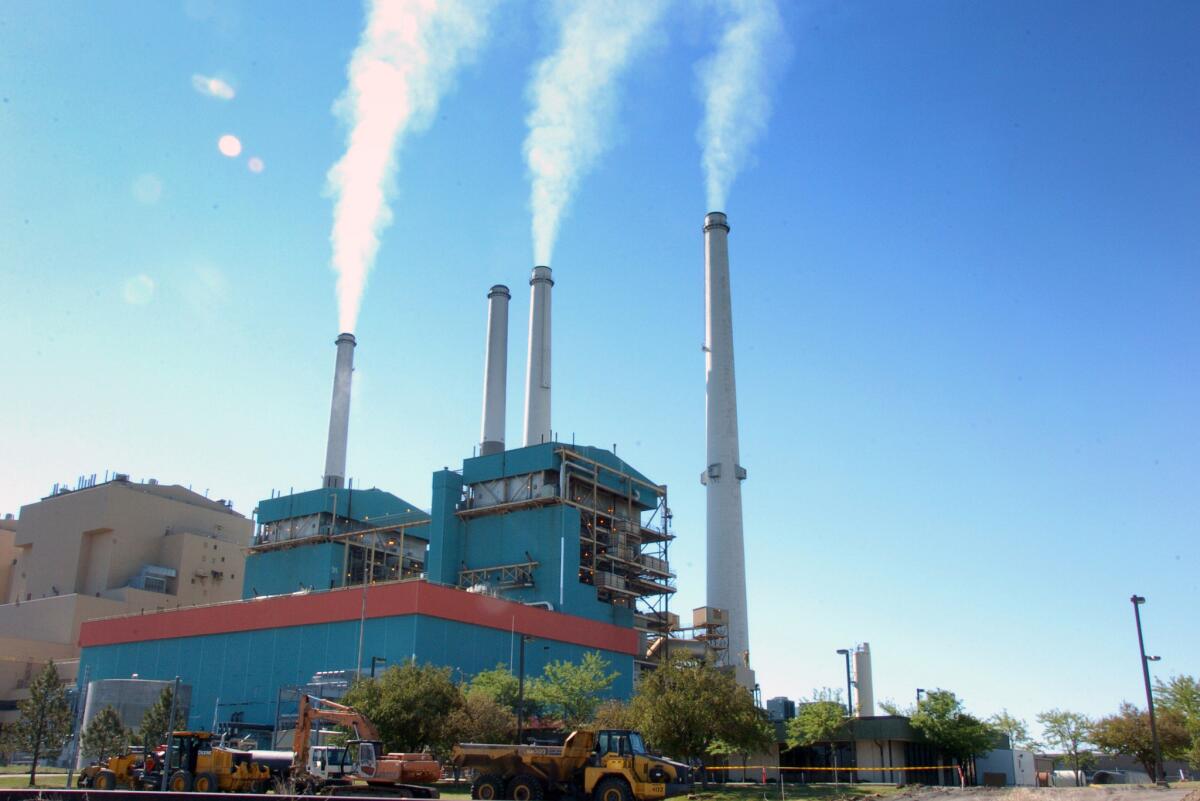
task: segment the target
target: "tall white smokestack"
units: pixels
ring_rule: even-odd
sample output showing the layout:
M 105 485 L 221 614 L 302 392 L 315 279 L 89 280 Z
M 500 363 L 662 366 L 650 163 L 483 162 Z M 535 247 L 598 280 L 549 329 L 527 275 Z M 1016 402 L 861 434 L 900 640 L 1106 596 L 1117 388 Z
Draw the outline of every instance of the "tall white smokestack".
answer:
M 324 488 L 340 488 L 344 486 L 345 477 L 348 431 L 354 349 L 356 345 L 355 337 L 350 333 L 342 333 L 336 340 L 337 350 L 328 439 L 324 483 Z
M 855 688 L 857 693 L 857 708 L 856 713 L 858 717 L 874 717 L 873 682 L 871 664 L 870 644 L 865 642 L 855 648 L 853 659 Z
M 495 284 L 489 292 L 488 318 L 484 375 L 484 391 L 482 415 L 480 455 L 486 456 L 504 451 L 505 433 L 508 327 L 508 309 L 511 296 L 507 286 Z
M 740 684 L 752 690 L 754 686 L 754 674 L 749 665 L 748 618 L 743 533 L 741 482 L 747 476 L 739 461 L 739 450 L 729 267 L 727 238 L 729 230 L 726 214 L 712 211 L 705 219 L 706 344 L 706 394 L 707 468 L 700 478 L 707 488 L 707 605 L 727 610 L 727 657 Z
M 544 266 L 533 267 L 530 281 L 531 289 L 524 428 L 524 445 L 529 446 L 551 441 L 551 289 L 554 283 L 551 277 L 551 268 Z

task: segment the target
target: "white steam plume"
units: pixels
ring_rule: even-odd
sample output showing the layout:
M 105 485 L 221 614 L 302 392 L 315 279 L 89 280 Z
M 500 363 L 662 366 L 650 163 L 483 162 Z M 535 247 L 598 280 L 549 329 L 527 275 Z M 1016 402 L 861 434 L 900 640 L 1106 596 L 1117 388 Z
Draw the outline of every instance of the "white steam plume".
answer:
M 471 55 L 484 38 L 492 0 L 368 0 L 366 26 L 348 67 L 348 87 L 335 105 L 335 112 L 349 124 L 346 153 L 328 172 L 329 188 L 335 199 L 332 233 L 332 265 L 337 275 L 340 331 L 354 332 L 367 275 L 373 264 L 379 244 L 379 234 L 393 219 L 388 204 L 399 146 L 407 133 L 427 128 L 434 118 L 441 94 L 448 88 L 459 65 Z
M 531 177 L 532 229 L 536 264 L 549 265 L 561 217 L 579 179 L 605 148 L 616 99 L 616 80 L 632 58 L 645 44 L 647 35 L 666 7 L 664 0 L 582 0 L 571 5 L 560 20 L 560 40 L 556 51 L 536 65 L 528 91 L 534 107 L 527 118 L 529 132 L 523 147 Z
M 731 18 L 731 22 L 721 37 L 716 52 L 702 64 L 699 71 L 706 113 L 698 136 L 703 149 L 702 161 L 706 178 L 709 211 L 724 210 L 730 184 L 746 160 L 750 147 L 766 129 L 770 113 L 769 82 L 771 67 L 767 56 L 782 53 L 782 24 L 776 0 L 720 0 L 719 4 Z

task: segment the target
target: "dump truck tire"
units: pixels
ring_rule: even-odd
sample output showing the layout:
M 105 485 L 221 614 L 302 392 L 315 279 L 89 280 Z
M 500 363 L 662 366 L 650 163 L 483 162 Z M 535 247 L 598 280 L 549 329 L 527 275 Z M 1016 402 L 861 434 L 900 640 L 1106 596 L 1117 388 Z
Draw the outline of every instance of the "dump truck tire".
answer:
M 90 781 L 87 775 L 81 772 L 78 777 L 76 781 L 76 786 L 81 789 L 85 789 L 90 787 Z
M 190 792 L 193 788 L 193 778 L 191 773 L 187 771 L 179 770 L 172 774 L 168 783 L 168 790 L 175 792 Z
M 633 801 L 632 793 L 628 784 L 622 777 L 610 776 L 600 781 L 596 786 L 593 792 L 593 801 Z
M 110 770 L 101 770 L 96 775 L 93 782 L 93 786 L 99 790 L 113 790 L 116 786 L 116 774 Z
M 508 781 L 506 797 L 515 801 L 541 801 L 544 797 L 545 793 L 543 785 L 537 777 L 527 774 L 518 774 Z
M 220 786 L 218 778 L 214 773 L 208 772 L 204 772 L 195 776 L 192 783 L 192 789 L 196 792 L 209 793 L 220 792 Z
M 496 801 L 504 797 L 505 784 L 502 778 L 495 774 L 483 774 L 476 779 L 471 788 L 471 798 L 477 801 Z

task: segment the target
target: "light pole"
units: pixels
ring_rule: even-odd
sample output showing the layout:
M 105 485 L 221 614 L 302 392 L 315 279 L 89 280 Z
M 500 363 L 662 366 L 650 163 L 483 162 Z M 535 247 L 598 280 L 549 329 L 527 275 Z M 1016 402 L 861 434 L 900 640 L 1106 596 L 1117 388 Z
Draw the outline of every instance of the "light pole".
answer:
M 916 702 L 917 708 L 919 711 L 919 706 L 922 696 L 926 691 L 924 688 L 916 688 Z
M 370 674 L 373 679 L 376 675 L 376 664 L 382 664 L 386 665 L 387 661 L 385 657 L 373 656 L 371 658 L 371 663 Z
M 850 658 L 850 649 L 838 649 L 837 653 L 845 656 L 847 689 L 847 711 L 849 717 L 853 717 L 852 688 Z
M 1160 656 L 1147 657 L 1144 646 L 1144 642 L 1140 617 L 1140 606 L 1146 602 L 1146 598 L 1135 594 L 1130 599 L 1134 609 L 1145 689 L 1148 707 L 1148 711 L 1156 763 L 1154 780 L 1156 784 L 1166 785 L 1165 776 L 1160 743 L 1157 731 L 1153 697 L 1148 666 L 1150 661 L 1159 661 Z

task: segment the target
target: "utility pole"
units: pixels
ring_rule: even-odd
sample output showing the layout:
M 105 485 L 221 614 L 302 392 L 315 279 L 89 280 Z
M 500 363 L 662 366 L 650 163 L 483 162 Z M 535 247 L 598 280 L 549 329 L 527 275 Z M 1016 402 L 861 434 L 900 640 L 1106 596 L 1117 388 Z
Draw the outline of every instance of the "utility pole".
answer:
M 1142 628 L 1140 618 L 1140 606 L 1146 602 L 1146 598 L 1135 594 L 1129 598 L 1134 608 L 1138 639 L 1152 737 L 1155 753 L 1156 766 L 1154 780 L 1156 784 L 1166 786 L 1165 774 L 1159 737 L 1157 732 L 1155 710 L 1148 665 L 1150 661 L 1157 661 L 1160 657 L 1147 657 L 1145 652 Z

